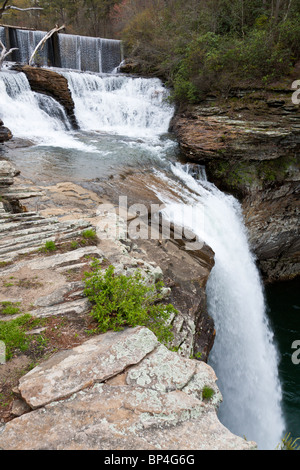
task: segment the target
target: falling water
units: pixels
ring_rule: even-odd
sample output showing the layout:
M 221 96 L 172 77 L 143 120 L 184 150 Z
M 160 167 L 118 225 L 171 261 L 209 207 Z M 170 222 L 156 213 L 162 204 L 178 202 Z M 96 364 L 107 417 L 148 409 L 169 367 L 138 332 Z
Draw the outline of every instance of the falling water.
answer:
M 217 335 L 210 361 L 217 374 L 224 401 L 220 409 L 220 419 L 232 432 L 257 442 L 262 449 L 274 449 L 280 441 L 284 427 L 281 411 L 281 390 L 278 378 L 277 354 L 272 333 L 266 319 L 263 287 L 248 242 L 240 205 L 236 199 L 221 192 L 206 180 L 203 168 L 192 175 L 187 168 L 178 164 L 171 166 L 172 172 L 161 174 L 172 190 L 167 195 L 159 194 L 160 199 L 166 204 L 165 213 L 173 222 L 190 228 L 215 251 L 215 264 L 208 283 L 207 290 L 209 311 L 215 322 Z M 77 165 L 81 178 L 83 171 L 90 167 L 94 178 L 98 171 L 104 174 L 103 169 L 99 170 L 100 161 L 108 166 L 114 159 L 120 164 L 144 165 L 141 156 L 144 152 L 155 156 L 153 163 L 154 168 L 159 168 L 158 160 L 166 148 L 162 135 L 167 132 L 173 109 L 166 101 L 167 93 L 159 80 L 126 77 L 118 75 L 102 76 L 95 74 L 68 72 L 61 72 L 67 77 L 75 103 L 76 116 L 81 127 L 81 132 L 89 143 L 96 141 L 99 152 L 93 155 L 94 161 L 87 152 L 75 152 L 71 150 L 65 168 L 74 172 Z M 24 74 L 0 72 L 1 106 L 0 117 L 16 136 L 26 138 L 43 145 L 61 146 L 79 150 L 86 150 L 86 145 L 72 135 L 64 111 L 56 101 L 49 97 L 38 96 L 30 90 L 29 84 Z M 203 216 L 193 218 L 196 209 Z M 57 153 L 54 149 L 52 158 L 57 162 Z M 176 200 L 170 198 L 171 192 L 177 194 Z M 34 154 L 35 161 L 40 157 L 40 152 Z M 110 135 L 109 140 L 105 137 L 105 133 Z M 130 151 L 132 145 L 135 151 Z
M 55 100 L 49 96 L 33 93 L 25 74 L 21 73 L 8 72 L 0 71 L 0 94 L 1 98 L 0 117 L 16 137 L 32 140 L 33 143 L 41 145 L 50 145 L 53 147 L 66 147 L 87 150 L 85 146 L 70 134 L 71 127 L 63 107 Z
M 34 58 L 34 64 L 41 66 L 59 66 L 63 68 L 85 71 L 104 73 L 110 73 L 119 66 L 122 60 L 122 52 L 121 41 L 112 39 L 107 39 L 58 33 L 58 38 L 57 45 L 54 44 L 54 36 L 48 39 L 45 45 L 38 50 Z M 4 27 L 0 27 L 0 38 L 6 47 L 17 48 L 10 59 L 24 64 L 28 63 L 30 58 L 36 47 L 45 36 L 47 32 L 41 31 L 34 31 L 9 28 L 9 44 L 7 44 L 7 38 Z
M 62 68 L 103 73 L 110 73 L 122 62 L 121 49 L 121 42 L 118 40 L 97 38 L 73 35 L 59 34 L 59 43 L 61 62 Z
M 204 240 L 215 251 L 215 266 L 212 271 L 207 287 L 209 313 L 213 317 L 217 334 L 215 344 L 210 357 L 210 361 L 219 379 L 218 384 L 225 400 L 221 406 L 219 416 L 224 425 L 236 434 L 258 443 L 260 449 L 275 449 L 281 440 L 284 427 L 281 409 L 281 388 L 278 377 L 278 359 L 272 333 L 267 321 L 263 288 L 253 255 L 250 250 L 240 205 L 236 199 L 223 193 L 201 176 L 198 181 L 190 174 L 187 168 L 177 164 L 171 168 L 178 181 L 177 186 L 178 198 L 184 198 L 184 203 L 174 202 L 160 194 L 160 198 L 167 204 L 165 215 L 179 225 L 184 221 L 185 225 L 194 231 L 200 240 Z M 191 217 L 192 212 L 187 209 L 192 206 L 201 213 L 201 217 Z M 169 183 L 176 191 L 176 186 L 171 179 Z
M 164 133 L 168 132 L 169 123 L 173 113 L 173 108 L 166 101 L 168 94 L 159 79 L 152 79 L 135 78 L 119 75 L 109 75 L 105 76 L 71 71 L 69 72 L 60 72 L 67 78 L 75 104 L 76 116 L 81 128 L 88 131 L 99 131 L 144 138 L 159 136 Z

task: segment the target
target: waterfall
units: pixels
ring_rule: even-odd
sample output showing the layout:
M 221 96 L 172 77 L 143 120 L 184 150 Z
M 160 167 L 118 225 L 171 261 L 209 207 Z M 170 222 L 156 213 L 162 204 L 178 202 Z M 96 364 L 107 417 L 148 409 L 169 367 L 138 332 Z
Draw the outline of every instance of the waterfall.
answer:
M 0 94 L 1 98 L 0 117 L 16 137 L 32 140 L 34 144 L 45 145 L 49 145 L 55 147 L 65 147 L 86 150 L 87 147 L 73 137 L 70 133 L 71 126 L 70 125 L 64 109 L 57 101 L 48 96 L 32 92 L 28 81 L 24 73 L 5 72 L 1 70 L 0 75 Z
M 59 43 L 62 68 L 104 73 L 111 73 L 120 63 L 122 59 L 121 54 L 121 42 L 117 40 L 97 38 L 72 35 L 60 34 L 59 37 Z
M 39 49 L 34 59 L 34 64 L 42 66 L 58 66 L 63 68 L 102 73 L 110 73 L 119 66 L 122 60 L 121 40 L 107 39 L 65 34 L 57 34 L 58 44 L 56 49 L 54 35 L 47 41 L 44 47 Z M 19 48 L 13 53 L 12 60 L 22 63 L 28 63 L 33 51 L 46 34 L 44 31 L 34 31 L 8 28 L 9 34 L 9 43 L 8 45 L 4 27 L 0 27 L 0 38 L 6 47 Z
M 69 85 L 75 104 L 76 117 L 82 130 L 97 131 L 113 133 L 126 136 L 146 138 L 147 137 L 158 137 L 162 134 L 167 133 L 170 120 L 174 112 L 173 107 L 168 104 L 166 100 L 168 94 L 159 79 L 151 79 L 135 78 L 119 75 L 111 75 L 103 76 L 85 73 L 71 72 L 61 72 L 68 80 Z
M 28 63 L 30 58 L 36 47 L 43 38 L 46 33 L 42 31 L 31 31 L 27 30 L 9 29 L 11 47 L 15 47 L 19 50 L 14 52 L 14 60 L 21 63 Z M 44 47 L 39 49 L 34 59 L 34 64 L 42 66 L 49 66 L 53 61 L 53 52 L 51 48 L 51 42 L 47 41 Z
M 163 195 L 159 194 L 160 199 L 166 203 L 165 215 L 175 223 L 182 224 L 193 230 L 200 240 L 204 240 L 215 251 L 215 266 L 212 271 L 207 287 L 208 309 L 215 322 L 216 334 L 216 341 L 210 357 L 210 362 L 218 377 L 218 384 L 225 400 L 220 409 L 220 419 L 233 433 L 257 442 L 260 449 L 274 449 L 281 441 L 284 425 L 281 408 L 282 393 L 278 377 L 278 359 L 272 333 L 267 321 L 263 288 L 253 255 L 250 250 L 240 205 L 234 197 L 226 195 L 203 178 L 202 172 L 198 181 L 190 174 L 188 168 L 178 164 L 171 168 L 177 180 L 177 186 L 171 179 L 169 183 L 183 202 L 173 201 Z M 191 217 L 192 212 L 188 209 L 192 206 L 201 213 L 201 217 Z
M 165 215 L 175 223 L 191 229 L 215 251 L 215 263 L 207 287 L 209 313 L 214 318 L 217 335 L 210 359 L 218 377 L 218 384 L 225 400 L 220 409 L 220 419 L 232 432 L 257 442 L 260 449 L 274 449 L 281 439 L 284 427 L 281 409 L 281 389 L 278 377 L 278 359 L 272 333 L 267 321 L 263 287 L 249 245 L 240 205 L 235 198 L 224 194 L 206 179 L 203 167 L 190 171 L 190 167 L 175 164 L 167 175 L 160 170 L 155 170 L 167 182 L 168 194 L 158 194 L 159 199 L 166 204 Z M 63 108 L 52 98 L 32 92 L 24 73 L 0 72 L 0 117 L 15 136 L 32 140 L 37 145 L 53 147 L 54 158 L 64 160 L 55 148 L 70 149 L 65 165 L 66 169 L 78 167 L 81 177 L 86 168 L 92 166 L 92 179 L 105 173 L 100 165 L 112 165 L 115 160 L 121 166 L 129 165 L 144 168 L 143 156 L 153 152 L 153 167 L 160 168 L 157 157 L 164 153 L 170 141 L 161 137 L 168 132 L 169 123 L 174 111 L 167 100 L 168 94 L 159 79 L 136 78 L 114 74 L 103 75 L 70 71 L 60 71 L 68 80 L 75 104 L 75 110 L 80 129 L 81 140 L 71 131 Z M 78 69 L 83 67 L 81 53 L 88 43 L 74 36 L 64 42 Z M 98 66 L 112 44 L 99 41 L 92 54 L 98 56 Z M 44 157 L 43 152 L 36 152 L 34 161 L 45 157 L 52 173 L 51 149 Z M 93 151 L 92 141 L 98 146 L 92 157 L 87 153 Z M 90 58 L 85 54 L 86 65 Z M 194 217 L 195 211 L 202 216 Z
M 0 26 L 0 40 L 1 40 L 4 45 L 6 41 L 5 28 L 1 26 Z

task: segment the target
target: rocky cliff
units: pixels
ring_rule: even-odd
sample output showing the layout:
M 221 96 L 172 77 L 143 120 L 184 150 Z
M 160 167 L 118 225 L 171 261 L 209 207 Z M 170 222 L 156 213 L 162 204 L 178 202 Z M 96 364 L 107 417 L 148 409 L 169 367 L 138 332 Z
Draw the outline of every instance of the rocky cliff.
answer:
M 221 189 L 235 195 L 242 203 L 252 248 L 257 256 L 260 268 L 266 280 L 270 281 L 277 280 L 290 279 L 300 274 L 299 215 L 299 194 L 300 116 L 299 107 L 291 102 L 292 93 L 288 88 L 282 87 L 263 89 L 234 89 L 228 98 L 210 97 L 200 106 L 190 106 L 178 110 L 171 127 L 179 141 L 183 157 L 187 161 L 206 165 L 209 179 Z

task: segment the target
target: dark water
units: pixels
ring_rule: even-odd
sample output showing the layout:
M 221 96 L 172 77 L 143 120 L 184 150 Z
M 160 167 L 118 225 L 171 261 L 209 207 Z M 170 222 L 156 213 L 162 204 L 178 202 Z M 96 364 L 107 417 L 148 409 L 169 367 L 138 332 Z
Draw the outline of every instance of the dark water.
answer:
M 286 422 L 286 433 L 290 433 L 295 438 L 300 437 L 300 364 L 297 365 L 292 362 L 292 355 L 297 351 L 291 347 L 294 341 L 300 341 L 300 279 L 292 281 L 279 283 L 266 287 L 266 293 L 269 311 L 269 316 L 275 336 L 280 356 L 279 372 L 283 390 L 283 410 Z M 300 358 L 300 353 L 297 357 Z

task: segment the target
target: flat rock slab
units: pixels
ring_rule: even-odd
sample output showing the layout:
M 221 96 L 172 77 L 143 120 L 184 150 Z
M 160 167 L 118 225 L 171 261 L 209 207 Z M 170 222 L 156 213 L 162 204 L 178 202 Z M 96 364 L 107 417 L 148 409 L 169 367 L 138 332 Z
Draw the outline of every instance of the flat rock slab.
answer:
M 143 326 L 118 332 L 111 332 L 95 337 L 76 348 L 58 353 L 20 379 L 18 391 L 20 395 L 15 407 L 20 415 L 0 429 L 0 448 L 4 450 L 168 450 L 247 450 L 256 448 L 256 444 L 235 436 L 218 421 L 216 408 L 221 399 L 215 383 L 216 377 L 209 365 L 192 360 L 185 359 L 161 345 L 151 331 Z M 216 401 L 212 403 L 202 399 L 202 387 L 210 383 L 216 391 Z M 20 402 L 20 396 L 29 409 Z
M 218 420 L 215 412 L 207 412 L 200 401 L 180 391 L 164 393 L 149 389 L 137 388 L 125 386 L 113 386 L 102 384 L 95 384 L 91 389 L 77 393 L 68 399 L 50 404 L 43 408 L 24 415 L 7 424 L 1 436 L 1 448 L 5 450 L 42 450 L 160 450 L 224 450 L 235 449 L 239 450 L 254 449 L 254 444 L 237 437 L 224 428 Z
M 140 327 L 120 332 L 112 332 L 95 337 L 74 349 L 60 352 L 41 365 L 34 369 L 20 380 L 19 390 L 23 398 L 32 409 L 40 407 L 56 400 L 64 398 L 97 382 L 102 382 L 120 373 L 126 368 L 139 362 L 159 344 L 154 334 L 145 328 Z

